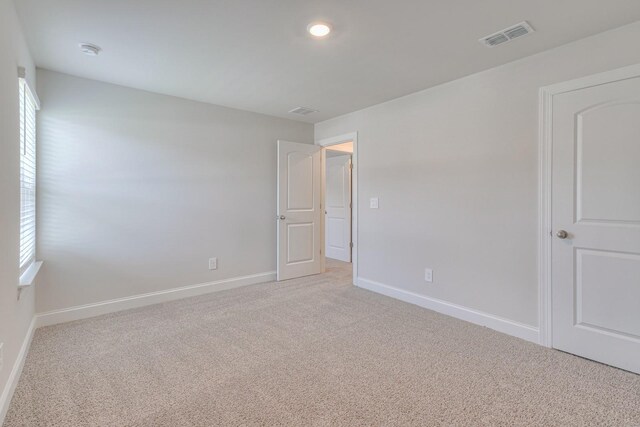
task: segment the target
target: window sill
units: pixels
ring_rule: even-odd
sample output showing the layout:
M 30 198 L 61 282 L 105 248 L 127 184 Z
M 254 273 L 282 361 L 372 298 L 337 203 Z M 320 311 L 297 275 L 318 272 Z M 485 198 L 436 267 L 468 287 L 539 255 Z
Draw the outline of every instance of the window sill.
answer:
M 32 285 L 43 263 L 42 261 L 34 261 L 24 272 L 20 277 L 19 284 L 20 289 L 28 287 Z

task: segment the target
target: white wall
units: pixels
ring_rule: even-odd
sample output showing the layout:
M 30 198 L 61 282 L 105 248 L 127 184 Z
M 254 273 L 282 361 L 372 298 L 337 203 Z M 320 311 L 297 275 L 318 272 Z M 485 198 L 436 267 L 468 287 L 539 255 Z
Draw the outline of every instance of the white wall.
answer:
M 39 225 L 38 256 L 45 261 L 41 274 L 42 283 L 37 290 L 37 311 L 42 312 L 162 290 L 241 276 L 274 271 L 276 262 L 276 139 L 313 143 L 313 125 L 160 95 L 38 69 L 38 93 L 42 103 L 39 119 Z M 208 257 L 218 256 L 218 270 L 208 271 Z
M 29 53 L 11 0 L 0 0 L 0 343 L 3 343 L 4 362 L 0 374 L 0 425 L 3 419 L 9 392 L 8 380 L 26 336 L 33 315 L 34 295 L 33 288 L 22 292 L 21 299 L 17 301 L 17 288 L 19 277 L 19 211 L 20 207 L 19 178 L 19 122 L 18 81 L 17 66 L 26 67 L 27 77 L 31 84 L 35 83 L 35 69 Z
M 640 62 L 640 23 L 636 23 L 540 54 L 315 125 L 316 140 L 358 130 L 359 234 L 359 277 L 534 326 L 538 324 L 537 251 L 537 169 L 538 89 L 543 86 Z M 434 268 L 434 284 L 424 282 L 424 267 Z M 380 209 L 369 210 L 368 199 L 375 196 L 380 198 Z M 495 49 L 511 48 L 514 44 Z

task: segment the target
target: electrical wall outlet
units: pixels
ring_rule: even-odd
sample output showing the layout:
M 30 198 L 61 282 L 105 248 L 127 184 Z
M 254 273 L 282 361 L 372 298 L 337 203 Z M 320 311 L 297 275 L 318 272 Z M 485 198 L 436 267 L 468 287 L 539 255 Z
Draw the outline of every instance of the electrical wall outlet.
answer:
M 373 209 L 378 209 L 379 207 L 379 199 L 376 197 L 372 197 L 374 198 L 370 198 L 370 208 Z
M 433 270 L 429 268 L 426 268 L 425 271 L 425 281 L 431 283 L 433 282 Z
M 217 257 L 214 257 L 209 259 L 209 270 L 216 270 L 217 268 Z

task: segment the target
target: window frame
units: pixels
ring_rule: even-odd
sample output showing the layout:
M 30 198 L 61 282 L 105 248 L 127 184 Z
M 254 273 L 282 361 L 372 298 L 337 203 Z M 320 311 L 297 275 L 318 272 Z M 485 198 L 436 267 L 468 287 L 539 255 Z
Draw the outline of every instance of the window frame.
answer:
M 36 115 L 41 106 L 36 94 L 25 77 L 24 68 L 18 68 L 18 75 L 19 141 L 19 172 L 20 206 L 19 215 L 20 219 L 19 228 L 19 250 L 18 263 L 20 278 L 20 285 L 25 285 L 25 276 L 35 276 L 34 268 L 41 266 L 36 260 L 37 223 L 36 198 L 37 185 L 36 181 L 37 169 L 37 130 Z M 24 219 L 26 211 L 25 202 L 30 204 L 27 212 L 31 214 L 31 218 L 26 224 Z M 24 232 L 32 234 L 25 243 Z M 22 257 L 26 247 L 28 251 L 27 258 Z M 29 195 L 28 199 L 24 199 L 27 190 Z M 26 179 L 26 171 L 30 176 Z

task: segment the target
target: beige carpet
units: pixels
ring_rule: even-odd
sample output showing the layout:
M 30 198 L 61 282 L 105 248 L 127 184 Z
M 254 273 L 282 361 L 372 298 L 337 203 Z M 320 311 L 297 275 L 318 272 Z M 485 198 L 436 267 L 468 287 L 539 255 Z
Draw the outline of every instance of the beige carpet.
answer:
M 586 425 L 640 426 L 640 376 L 549 349 L 351 286 L 349 268 L 333 262 L 325 275 L 279 283 L 262 284 L 46 328 L 37 331 L 6 420 L 5 426 L 69 426 L 358 425 L 367 426 L 422 425 L 473 426 L 496 425 Z

